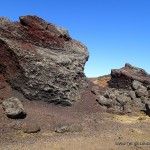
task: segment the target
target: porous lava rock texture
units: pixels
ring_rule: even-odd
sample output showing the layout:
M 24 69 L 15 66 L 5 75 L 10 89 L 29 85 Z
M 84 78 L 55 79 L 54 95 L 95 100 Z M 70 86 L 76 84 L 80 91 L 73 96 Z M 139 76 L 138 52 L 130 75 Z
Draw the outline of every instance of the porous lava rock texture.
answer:
M 72 105 L 76 101 L 80 100 L 80 93 L 88 86 L 88 82 L 83 71 L 84 71 L 84 66 L 89 56 L 87 49 L 83 44 L 71 38 L 67 30 L 45 21 L 37 16 L 20 16 L 20 22 L 12 22 L 8 19 L 4 17 L 0 17 L 0 74 L 2 74 L 7 82 L 14 88 L 22 92 L 28 99 L 33 100 L 42 100 L 50 103 L 52 102 L 57 104 L 68 105 Z

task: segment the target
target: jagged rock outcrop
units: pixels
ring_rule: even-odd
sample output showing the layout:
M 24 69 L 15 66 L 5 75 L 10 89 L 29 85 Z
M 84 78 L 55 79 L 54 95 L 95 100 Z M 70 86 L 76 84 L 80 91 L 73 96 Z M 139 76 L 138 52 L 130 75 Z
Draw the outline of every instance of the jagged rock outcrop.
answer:
M 124 67 L 120 69 L 113 69 L 111 72 L 111 80 L 109 82 L 109 86 L 115 88 L 131 89 L 132 84 L 133 80 L 136 80 L 140 82 L 146 86 L 150 84 L 150 75 L 144 70 L 140 68 L 136 67 L 133 66 L 129 64 L 125 64 L 125 67 Z
M 134 111 L 144 111 L 148 114 L 150 114 L 150 87 L 149 89 L 150 83 L 150 75 L 147 73 L 142 69 L 135 67 L 132 66 L 128 64 L 126 64 L 125 67 L 122 68 L 117 70 L 112 70 L 111 75 L 111 79 L 109 82 L 109 86 L 101 95 L 100 93 L 96 87 L 93 87 L 93 89 L 96 89 L 96 92 L 90 91 L 93 93 L 96 95 L 97 95 L 97 100 L 100 105 L 106 108 L 107 108 L 108 112 L 119 113 L 130 113 Z
M 88 59 L 88 53 L 87 49 L 84 45 L 77 41 L 72 39 L 69 34 L 67 30 L 45 21 L 37 16 L 20 16 L 20 22 L 10 22 L 9 19 L 2 17 L 0 19 L 0 73 L 3 75 L 7 82 L 9 82 L 12 87 L 22 92 L 25 96 L 31 100 L 41 100 L 49 102 L 53 102 L 57 104 L 71 105 L 76 101 L 80 99 L 80 93 L 88 84 L 87 80 L 83 72 L 85 63 Z

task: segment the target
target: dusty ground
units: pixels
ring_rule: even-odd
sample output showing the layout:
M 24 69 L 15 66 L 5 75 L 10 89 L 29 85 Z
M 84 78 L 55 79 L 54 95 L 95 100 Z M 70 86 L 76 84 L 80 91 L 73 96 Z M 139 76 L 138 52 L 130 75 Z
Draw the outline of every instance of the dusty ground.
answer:
M 8 84 L 4 83 L 4 87 L 0 91 L 0 98 L 4 99 L 11 96 L 15 96 L 19 97 L 22 101 L 25 109 L 27 113 L 27 117 L 22 120 L 16 120 L 8 119 L 4 113 L 4 112 L 0 104 L 0 150 L 65 150 L 125 150 L 146 150 L 150 149 L 150 117 L 146 116 L 143 112 L 127 115 L 118 115 L 106 113 L 99 105 L 96 101 L 96 97 L 90 92 L 90 88 L 85 91 L 82 95 L 82 101 L 71 107 L 56 106 L 52 104 L 48 104 L 40 101 L 39 102 L 31 101 L 26 100 L 20 93 L 11 89 Z M 54 128 L 60 124 L 78 124 L 82 125 L 82 130 L 78 132 L 55 133 Z M 21 125 L 25 123 L 37 124 L 41 127 L 41 131 L 37 133 L 28 134 L 19 129 L 20 124 Z
M 106 76 L 101 76 L 97 78 L 91 78 L 90 80 L 95 84 L 100 86 L 104 88 L 108 86 L 108 83 L 111 78 L 111 76 L 109 75 L 104 75 Z

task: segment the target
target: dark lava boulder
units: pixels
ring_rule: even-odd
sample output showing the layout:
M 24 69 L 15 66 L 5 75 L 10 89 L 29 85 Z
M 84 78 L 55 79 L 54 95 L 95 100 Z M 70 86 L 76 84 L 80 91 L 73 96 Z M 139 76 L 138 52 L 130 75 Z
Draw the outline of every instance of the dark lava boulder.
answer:
M 10 22 L 8 18 L 1 17 L 0 20 L 0 72 L 10 84 L 14 88 L 22 92 L 25 96 L 31 100 L 41 100 L 49 102 L 53 102 L 57 104 L 70 105 L 76 101 L 80 99 L 80 94 L 88 84 L 88 82 L 83 71 L 84 71 L 84 66 L 89 57 L 88 52 L 86 47 L 81 43 L 71 38 L 67 30 L 45 21 L 37 16 L 20 16 L 20 22 Z
M 150 75 L 144 70 L 140 68 L 136 67 L 133 66 L 129 64 L 125 64 L 125 67 L 124 67 L 120 69 L 113 69 L 111 72 L 111 80 L 109 82 L 109 86 L 113 88 L 120 88 L 127 89 L 131 89 L 132 85 L 132 82 L 135 80 L 141 82 L 144 86 L 148 86 L 150 83 Z

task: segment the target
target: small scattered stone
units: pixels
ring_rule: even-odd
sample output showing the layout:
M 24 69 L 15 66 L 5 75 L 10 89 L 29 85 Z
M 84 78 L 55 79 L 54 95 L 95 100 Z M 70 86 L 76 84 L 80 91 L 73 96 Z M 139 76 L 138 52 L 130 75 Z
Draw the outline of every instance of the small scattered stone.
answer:
M 55 132 L 60 133 L 68 132 L 69 130 L 69 125 L 59 125 L 55 128 Z
M 25 123 L 22 128 L 23 132 L 26 133 L 30 133 L 28 134 L 32 133 L 36 133 L 40 131 L 41 130 L 40 126 L 34 123 Z
M 72 132 L 79 132 L 83 130 L 83 128 L 81 124 L 74 124 L 70 125 L 59 125 L 55 128 L 55 132 L 59 133 Z
M 22 119 L 26 117 L 26 113 L 23 106 L 21 102 L 18 98 L 14 97 L 10 97 L 12 98 L 7 99 L 2 102 L 2 106 L 6 114 L 9 118 L 16 119 Z

